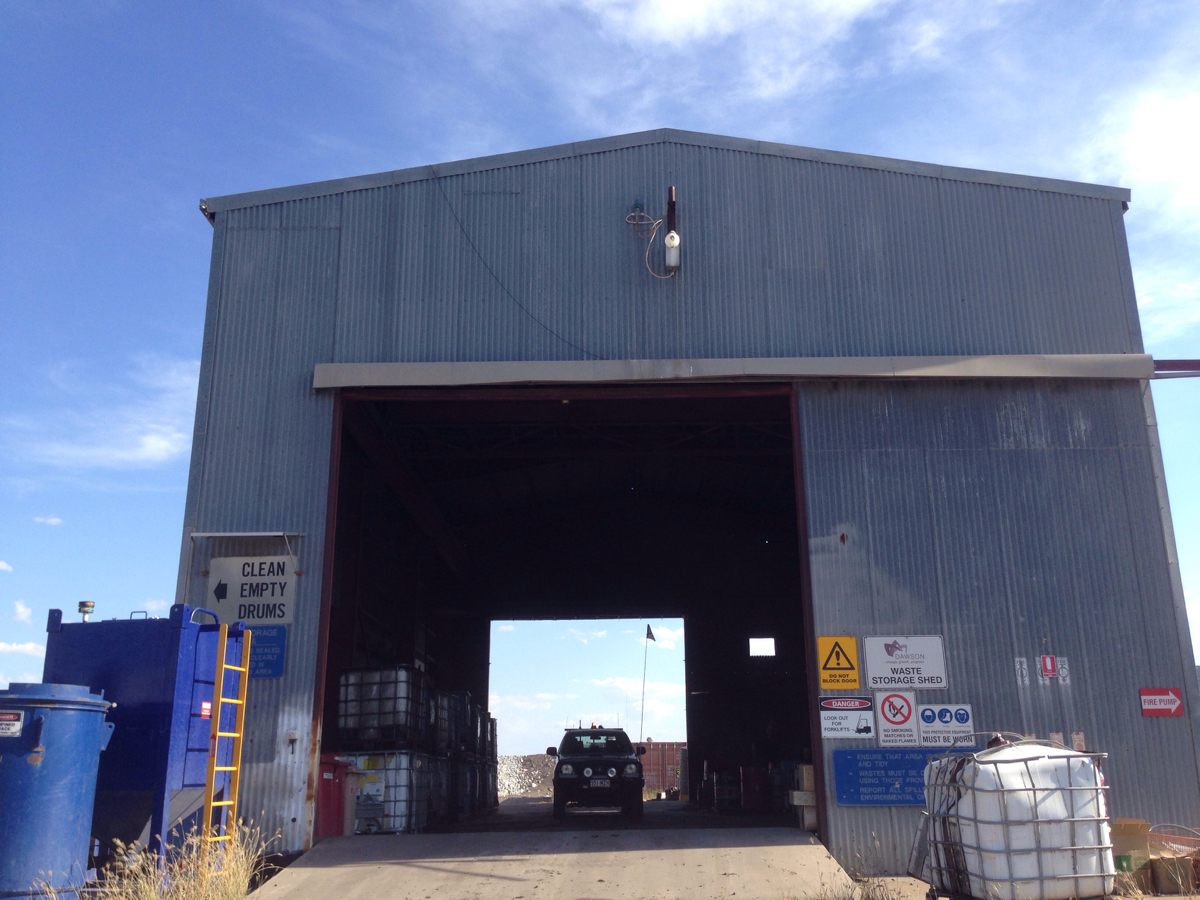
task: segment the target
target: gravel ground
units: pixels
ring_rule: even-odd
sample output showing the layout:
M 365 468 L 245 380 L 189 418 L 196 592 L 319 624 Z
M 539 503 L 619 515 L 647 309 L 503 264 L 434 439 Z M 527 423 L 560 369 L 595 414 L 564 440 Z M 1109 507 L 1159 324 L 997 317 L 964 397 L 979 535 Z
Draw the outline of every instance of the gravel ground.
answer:
M 552 781 L 554 766 L 554 761 L 544 753 L 524 756 L 500 756 L 498 760 L 498 793 L 500 797 L 552 797 L 553 789 Z

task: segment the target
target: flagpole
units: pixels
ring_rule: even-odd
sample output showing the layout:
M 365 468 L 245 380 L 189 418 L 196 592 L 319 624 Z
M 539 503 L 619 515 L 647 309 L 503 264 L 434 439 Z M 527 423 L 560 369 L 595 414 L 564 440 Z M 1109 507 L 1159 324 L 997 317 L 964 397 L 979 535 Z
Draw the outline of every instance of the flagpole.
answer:
M 643 680 L 641 702 L 641 712 L 639 726 L 639 742 L 641 744 L 644 724 L 644 704 L 645 688 L 648 654 L 648 650 L 649 638 L 644 638 L 645 651 L 644 652 L 644 661 Z

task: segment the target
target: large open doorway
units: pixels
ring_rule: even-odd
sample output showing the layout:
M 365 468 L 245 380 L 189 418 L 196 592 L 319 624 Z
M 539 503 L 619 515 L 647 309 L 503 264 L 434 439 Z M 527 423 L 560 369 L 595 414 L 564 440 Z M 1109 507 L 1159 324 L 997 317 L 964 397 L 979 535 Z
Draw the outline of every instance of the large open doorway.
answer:
M 493 620 L 677 617 L 686 621 L 686 714 L 692 794 L 705 766 L 729 770 L 784 761 L 813 762 L 815 749 L 809 714 L 811 693 L 806 672 L 802 560 L 799 547 L 790 387 L 781 385 L 710 385 L 691 388 L 556 388 L 436 390 L 350 393 L 339 398 L 332 549 L 327 585 L 326 656 L 319 689 L 323 692 L 323 751 L 341 750 L 336 722 L 339 677 L 347 670 L 392 665 L 414 665 L 442 689 L 488 698 L 490 626 Z

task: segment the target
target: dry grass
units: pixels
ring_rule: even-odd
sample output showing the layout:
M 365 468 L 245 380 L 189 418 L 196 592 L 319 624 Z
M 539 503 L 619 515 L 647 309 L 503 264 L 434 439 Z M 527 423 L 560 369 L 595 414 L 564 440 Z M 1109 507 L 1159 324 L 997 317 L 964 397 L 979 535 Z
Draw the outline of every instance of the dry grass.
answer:
M 892 885 L 880 878 L 872 877 L 855 878 L 856 900 L 899 900 L 899 893 Z
M 117 863 L 106 871 L 105 877 L 89 890 L 88 895 L 97 900 L 242 900 L 257 881 L 263 870 L 265 852 L 274 841 L 265 839 L 257 827 L 240 821 L 230 832 L 231 839 L 210 845 L 207 851 L 199 834 L 193 830 L 185 836 L 182 846 L 167 849 L 161 854 L 148 852 L 137 845 L 117 847 Z M 49 898 L 57 898 L 60 893 L 42 884 L 42 893 Z

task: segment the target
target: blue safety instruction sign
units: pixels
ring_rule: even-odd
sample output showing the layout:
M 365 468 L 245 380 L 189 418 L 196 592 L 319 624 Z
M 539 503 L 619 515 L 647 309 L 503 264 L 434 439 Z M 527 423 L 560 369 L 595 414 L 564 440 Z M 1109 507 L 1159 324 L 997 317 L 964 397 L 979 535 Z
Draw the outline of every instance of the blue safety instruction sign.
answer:
M 840 806 L 924 806 L 924 771 L 930 757 L 946 753 L 946 748 L 880 748 L 876 749 L 835 749 L 833 754 L 836 799 Z
M 287 625 L 256 625 L 250 627 L 251 635 L 251 653 L 249 677 L 253 679 L 279 678 L 283 676 L 287 638 Z

